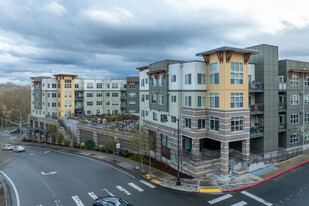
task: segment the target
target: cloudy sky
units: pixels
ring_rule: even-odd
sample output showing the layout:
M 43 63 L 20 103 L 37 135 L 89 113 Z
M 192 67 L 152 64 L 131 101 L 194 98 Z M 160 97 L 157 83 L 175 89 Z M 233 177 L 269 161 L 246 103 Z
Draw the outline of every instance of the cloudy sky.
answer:
M 194 54 L 223 46 L 246 47 L 264 43 L 279 46 L 279 58 L 309 61 L 309 1 L 261 0 L 257 1 L 241 0 L 212 1 L 206 0 L 61 0 L 0 0 L 0 83 L 12 82 L 21 85 L 31 84 L 29 77 L 41 75 L 52 75 L 58 73 L 73 73 L 85 78 L 93 78 L 98 79 L 115 77 L 122 78 L 139 75 L 135 67 L 143 66 L 153 62 L 166 59 L 189 60 L 200 59 Z

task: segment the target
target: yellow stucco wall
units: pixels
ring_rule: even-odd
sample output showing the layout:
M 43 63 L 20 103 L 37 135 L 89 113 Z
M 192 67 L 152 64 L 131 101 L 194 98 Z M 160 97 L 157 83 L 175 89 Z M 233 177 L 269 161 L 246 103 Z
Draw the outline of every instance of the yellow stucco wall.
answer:
M 231 93 L 243 93 L 243 97 L 244 99 L 243 104 L 244 104 L 243 108 L 248 108 L 248 96 L 249 92 L 248 79 L 248 64 L 244 65 L 244 55 L 241 53 L 233 53 L 232 57 L 230 62 L 243 62 L 243 84 L 237 85 L 230 83 L 230 78 L 231 74 L 230 63 L 226 63 L 226 55 L 224 51 L 224 62 L 219 64 L 219 85 L 210 85 L 210 80 L 209 65 L 206 66 L 207 80 L 207 107 L 210 108 L 210 100 L 209 102 L 210 93 L 219 93 L 220 100 L 219 105 L 219 109 L 238 109 L 236 108 L 231 108 L 230 105 Z M 219 61 L 217 54 L 210 54 L 210 63 L 215 63 Z M 239 72 L 234 72 L 237 73 Z
M 58 114 L 60 110 L 60 117 L 64 117 L 65 115 L 65 111 L 71 111 L 72 114 L 76 113 L 75 112 L 75 80 L 74 82 L 75 77 L 71 76 L 58 76 L 57 83 L 57 112 Z M 71 81 L 71 88 L 65 88 L 65 79 L 70 79 Z M 70 91 L 72 95 L 71 94 L 71 98 L 65 98 L 65 93 L 66 91 Z M 71 107 L 65 107 L 65 101 L 71 101 L 72 105 Z M 60 80 L 60 88 L 58 88 L 58 80 Z M 60 102 L 60 107 L 58 107 L 58 102 Z M 58 94 L 60 91 L 60 97 L 59 99 Z

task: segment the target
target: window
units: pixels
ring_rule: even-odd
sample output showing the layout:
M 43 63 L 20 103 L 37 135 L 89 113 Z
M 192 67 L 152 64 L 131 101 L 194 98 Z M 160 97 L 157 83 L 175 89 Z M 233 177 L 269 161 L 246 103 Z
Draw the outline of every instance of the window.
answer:
M 171 98 L 171 102 L 176 102 L 176 96 L 172 95 Z
M 100 114 L 101 113 L 100 109 L 97 109 L 97 114 Z
M 154 76 L 152 76 L 151 79 L 151 86 L 156 86 L 156 80 Z
M 231 132 L 236 132 L 243 131 L 244 127 L 244 117 L 242 116 L 238 117 L 232 117 L 231 120 Z
M 56 98 L 56 93 L 52 93 L 52 98 Z
M 141 86 L 144 86 L 145 84 L 145 80 L 143 79 L 141 79 Z
M 219 93 L 210 93 L 210 107 L 219 108 Z
M 145 100 L 145 95 L 143 95 L 145 94 L 141 95 L 141 102 L 144 102 Z
M 62 97 L 61 96 L 60 92 L 58 92 L 58 98 Z
M 156 104 L 157 100 L 156 95 L 152 95 L 152 103 Z
M 97 101 L 96 104 L 97 105 L 99 106 L 102 105 L 102 101 Z
M 231 76 L 230 83 L 233 84 L 243 84 L 243 73 L 233 73 L 232 71 Z
M 191 74 L 185 74 L 185 85 L 191 85 L 192 81 Z
M 149 95 L 146 94 L 146 100 L 149 100 Z
M 92 102 L 87 102 L 87 106 L 93 106 L 93 102 L 91 101 Z
M 135 88 L 135 86 L 136 88 L 135 83 L 129 83 L 129 88 Z
M 290 96 L 290 104 L 293 105 L 298 105 L 299 103 L 299 95 L 294 95 L 296 94 Z
M 149 116 L 149 111 L 144 112 L 146 113 L 146 116 Z
M 58 79 L 58 88 L 62 87 L 61 86 L 60 83 L 60 79 Z
M 143 110 L 141 110 L 141 117 L 145 117 L 145 111 Z
M 290 134 L 290 144 L 298 143 L 299 141 L 299 137 L 298 133 L 292 133 L 294 134 Z
M 110 88 L 110 84 L 108 83 L 106 83 L 106 88 L 109 89 Z
M 110 93 L 106 93 L 106 97 L 110 97 Z
M 211 63 L 210 66 L 210 85 L 214 85 L 219 84 L 219 64 L 218 62 L 216 63 Z
M 93 97 L 93 93 L 87 93 L 87 97 Z
M 91 114 L 91 110 L 87 110 L 87 114 Z
M 171 75 L 171 82 L 176 82 L 176 75 Z
M 112 101 L 112 105 L 117 106 L 118 105 L 118 101 Z
M 171 147 L 170 142 L 170 137 L 166 135 L 162 134 L 161 135 L 161 143 L 163 147 L 171 148 L 169 147 Z
M 206 97 L 200 96 L 199 95 L 197 99 L 198 101 L 197 100 L 198 104 L 197 106 L 200 107 L 206 107 Z
M 206 84 L 206 74 L 204 74 L 198 73 L 197 76 L 197 81 L 198 79 L 197 84 Z
M 185 128 L 187 129 L 191 129 L 191 119 L 187 118 L 185 118 Z
M 130 92 L 129 95 L 129 97 L 134 98 L 136 97 L 136 93 L 132 92 Z
M 54 102 L 52 103 L 52 107 L 56 107 L 57 104 Z
M 305 141 L 308 141 L 309 139 L 309 133 L 307 132 L 306 131 L 303 135 L 305 136 L 303 137 Z
M 48 103 L 48 107 L 50 107 L 50 103 Z
M 210 131 L 213 131 L 218 132 L 219 130 L 219 117 L 211 116 L 210 117 Z
M 172 123 L 176 123 L 177 119 L 176 120 L 176 116 L 171 116 L 171 121 Z
M 112 83 L 112 89 L 117 89 L 118 87 L 118 83 Z
M 309 86 L 309 75 L 307 75 L 305 81 L 305 86 Z
M 239 62 L 231 62 L 230 66 L 231 64 L 231 71 L 234 71 L 243 72 L 243 63 Z
M 163 114 L 161 114 L 160 117 L 161 122 L 165 123 L 168 122 L 167 115 Z
M 98 89 L 102 89 L 102 83 L 97 83 L 96 88 Z
M 96 94 L 97 97 L 102 97 L 104 95 L 101 93 L 102 92 Z
M 153 112 L 153 119 L 154 121 L 158 121 L 157 113 Z
M 75 88 L 79 88 L 79 84 L 75 84 Z
M 159 86 L 163 86 L 164 84 L 164 82 L 163 75 L 159 75 L 158 84 Z
M 136 106 L 136 101 L 129 101 L 129 105 L 132 106 Z
M 243 107 L 243 93 L 231 93 L 231 108 L 238 108 Z
M 161 105 L 165 104 L 164 103 L 164 96 L 160 95 L 158 97 L 158 103 Z
M 72 102 L 70 101 L 65 101 L 65 107 L 72 107 Z
M 57 88 L 57 85 L 56 84 L 52 84 L 52 88 Z
M 309 113 L 305 113 L 304 120 L 305 122 L 309 122 Z
M 112 97 L 118 97 L 118 93 L 112 93 Z
M 71 110 L 65 110 L 65 116 L 67 117 L 71 115 L 72 114 Z
M 70 91 L 65 91 L 65 98 L 71 98 L 72 96 L 72 92 Z
M 293 124 L 298 124 L 299 122 L 299 115 L 297 114 L 291 114 L 291 116 L 290 123 Z
M 205 130 L 206 128 L 206 119 L 198 119 L 198 130 Z
M 110 105 L 110 101 L 106 101 L 106 104 L 107 106 Z
M 149 82 L 149 78 L 146 78 L 145 80 L 145 84 L 148 84 Z
M 61 104 L 59 100 L 58 105 L 58 107 L 61 107 Z
M 304 104 L 309 104 L 309 94 L 305 94 L 307 95 L 304 95 Z
M 93 87 L 93 83 L 87 83 L 87 87 L 88 89 L 92 89 Z
M 298 86 L 299 84 L 299 73 L 295 73 L 291 75 L 293 76 L 290 78 L 290 85 L 293 86 Z
M 185 96 L 185 106 L 187 107 L 191 107 L 192 105 L 192 97 L 190 96 Z

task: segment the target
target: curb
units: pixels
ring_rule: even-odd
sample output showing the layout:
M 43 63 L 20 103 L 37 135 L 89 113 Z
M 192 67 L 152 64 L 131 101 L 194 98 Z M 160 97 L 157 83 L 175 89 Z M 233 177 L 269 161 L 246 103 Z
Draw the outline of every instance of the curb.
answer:
M 250 185 L 244 187 L 228 190 L 222 190 L 222 192 L 235 192 L 235 191 L 247 189 L 258 185 L 267 181 L 276 177 L 280 175 L 288 172 L 296 168 L 305 164 L 309 163 L 309 160 L 308 160 L 306 161 L 305 161 L 290 168 L 280 172 L 276 174 L 265 179 Z

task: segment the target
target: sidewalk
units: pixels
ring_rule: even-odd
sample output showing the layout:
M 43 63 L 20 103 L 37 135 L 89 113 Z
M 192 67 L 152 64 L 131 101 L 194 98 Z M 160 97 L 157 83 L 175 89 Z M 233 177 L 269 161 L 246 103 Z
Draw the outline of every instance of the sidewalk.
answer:
M 181 179 L 181 186 L 176 186 L 176 177 L 155 168 L 151 168 L 150 179 L 149 179 L 152 183 L 159 184 L 164 187 L 190 192 L 219 192 L 248 186 L 263 180 L 288 169 L 305 161 L 309 159 L 309 150 L 304 150 L 303 154 L 282 162 L 274 164 L 275 168 L 260 174 L 261 175 L 246 174 L 239 176 L 225 177 L 223 178 L 217 175 L 213 174 L 208 174 L 202 177 L 197 178 L 193 179 Z M 148 165 L 144 165 L 144 172 L 134 170 L 134 164 L 139 163 L 129 159 L 119 156 L 115 155 L 116 162 L 114 162 L 114 155 L 91 150 L 87 150 L 68 147 L 45 144 L 33 143 L 22 143 L 25 145 L 48 148 L 56 150 L 88 156 L 103 160 L 119 166 L 136 174 L 147 179 L 147 174 L 149 174 L 149 169 Z

